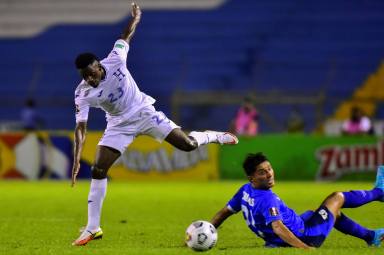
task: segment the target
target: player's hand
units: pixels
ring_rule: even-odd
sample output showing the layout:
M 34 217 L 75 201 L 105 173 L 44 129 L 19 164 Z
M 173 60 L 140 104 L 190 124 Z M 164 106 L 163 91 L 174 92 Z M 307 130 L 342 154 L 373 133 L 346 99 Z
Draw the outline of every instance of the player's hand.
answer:
M 72 179 L 71 184 L 72 188 L 74 186 L 76 182 L 76 178 L 79 172 L 80 167 L 80 163 L 78 162 L 74 162 L 72 169 Z
M 132 9 L 131 13 L 133 18 L 138 19 L 142 18 L 141 17 L 141 12 L 140 8 L 136 3 L 132 2 Z

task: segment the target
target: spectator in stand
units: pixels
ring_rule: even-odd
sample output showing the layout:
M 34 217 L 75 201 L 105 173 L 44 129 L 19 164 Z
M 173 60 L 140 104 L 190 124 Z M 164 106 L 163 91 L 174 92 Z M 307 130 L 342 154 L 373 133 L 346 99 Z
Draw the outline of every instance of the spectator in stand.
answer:
M 246 97 L 242 105 L 238 111 L 235 118 L 231 123 L 231 131 L 237 135 L 251 136 L 254 136 L 258 134 L 258 113 L 255 107 L 251 98 L 247 97 Z
M 366 116 L 364 114 L 361 108 L 354 106 L 356 107 L 352 107 L 350 119 L 349 119 L 345 121 L 344 122 L 342 126 L 342 133 L 345 135 L 350 135 L 369 134 L 373 134 L 373 127 L 370 119 Z
M 304 132 L 305 123 L 301 113 L 298 107 L 297 106 L 293 106 L 288 116 L 287 121 L 287 131 L 290 133 L 299 133 Z
M 36 104 L 34 99 L 30 98 L 25 101 L 25 105 L 21 112 L 21 116 L 22 128 L 27 131 L 34 131 L 42 127 L 43 123 L 43 121 L 41 117 L 36 110 Z

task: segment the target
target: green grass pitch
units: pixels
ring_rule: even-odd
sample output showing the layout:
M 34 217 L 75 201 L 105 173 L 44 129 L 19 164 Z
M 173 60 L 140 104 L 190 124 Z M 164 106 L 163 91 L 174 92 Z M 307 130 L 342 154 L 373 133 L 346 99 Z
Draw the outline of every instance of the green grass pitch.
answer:
M 197 254 L 184 246 L 184 235 L 186 227 L 194 220 L 202 219 L 209 220 L 231 197 L 243 182 L 229 181 L 202 183 L 190 182 L 110 182 L 103 210 L 102 223 L 105 237 L 101 240 L 96 240 L 83 247 L 72 247 L 71 243 L 78 235 L 78 229 L 86 223 L 87 198 L 89 182 L 78 182 L 75 188 L 71 188 L 68 182 L 27 182 L 1 181 L 0 186 L 0 255 L 17 254 L 93 254 Z M 384 248 L 368 248 L 363 241 L 350 236 L 346 236 L 334 230 L 321 248 L 311 251 L 307 251 L 290 248 L 269 249 L 263 248 L 263 241 L 248 230 L 241 214 L 230 217 L 219 230 L 218 244 L 206 254 L 330 254 L 345 255 L 358 254 L 384 254 Z M 369 189 L 373 186 L 369 183 L 326 183 L 304 182 L 278 182 L 274 190 L 290 206 L 299 213 L 307 209 L 315 209 L 326 196 L 334 190 Z M 368 228 L 384 227 L 383 204 L 375 202 L 360 208 L 344 210 L 346 214 Z

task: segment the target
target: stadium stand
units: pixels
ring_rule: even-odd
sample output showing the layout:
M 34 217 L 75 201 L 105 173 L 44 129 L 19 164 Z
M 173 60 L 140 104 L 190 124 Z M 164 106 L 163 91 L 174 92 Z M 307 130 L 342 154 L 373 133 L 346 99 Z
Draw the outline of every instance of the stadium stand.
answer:
M 366 77 L 377 69 L 384 53 L 382 28 L 384 24 L 384 1 L 299 1 L 269 0 L 215 1 L 211 0 L 187 1 L 143 1 L 144 16 L 133 42 L 128 60 L 128 66 L 141 89 L 158 100 L 157 108 L 170 115 L 170 99 L 175 90 L 193 91 L 198 90 L 224 90 L 230 92 L 253 90 L 261 94 L 273 90 L 305 95 L 324 92 L 327 100 L 323 110 L 325 115 L 331 115 L 342 100 L 350 98 L 358 86 L 362 84 Z M 126 1 L 84 1 L 80 6 L 74 1 L 52 1 L 40 0 L 35 2 L 25 1 L 9 6 L 5 3 L 0 4 L 9 14 L 0 17 L 1 25 L 0 44 L 2 79 L 0 90 L 0 120 L 17 121 L 20 108 L 26 97 L 34 97 L 38 102 L 38 108 L 45 117 L 48 129 L 70 129 L 74 127 L 73 106 L 73 91 L 79 79 L 73 67 L 73 59 L 81 51 L 92 51 L 101 57 L 106 55 L 128 19 Z M 199 107 L 182 109 L 180 123 L 186 130 L 208 127 L 215 129 L 226 129 L 238 106 L 229 106 Z M 275 124 L 282 129 L 272 129 L 261 120 L 261 132 L 282 131 L 290 109 L 285 105 L 263 105 L 260 110 L 275 118 Z M 306 131 L 315 129 L 314 111 L 311 107 L 300 106 L 306 125 Z M 102 129 L 105 124 L 103 115 L 97 110 L 90 120 L 90 129 Z M 32 10 L 38 10 L 39 20 L 30 15 Z M 220 105 L 219 101 L 211 105 Z

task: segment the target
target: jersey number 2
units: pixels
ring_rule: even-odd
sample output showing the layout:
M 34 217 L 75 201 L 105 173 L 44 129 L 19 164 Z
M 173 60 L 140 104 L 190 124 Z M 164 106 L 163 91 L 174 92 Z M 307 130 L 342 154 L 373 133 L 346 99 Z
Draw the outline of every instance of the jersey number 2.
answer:
M 124 92 L 122 88 L 120 87 L 117 88 L 119 95 L 115 96 L 115 94 L 114 93 L 110 93 L 108 96 L 109 100 L 110 98 L 110 103 L 114 103 L 115 102 L 123 96 Z

